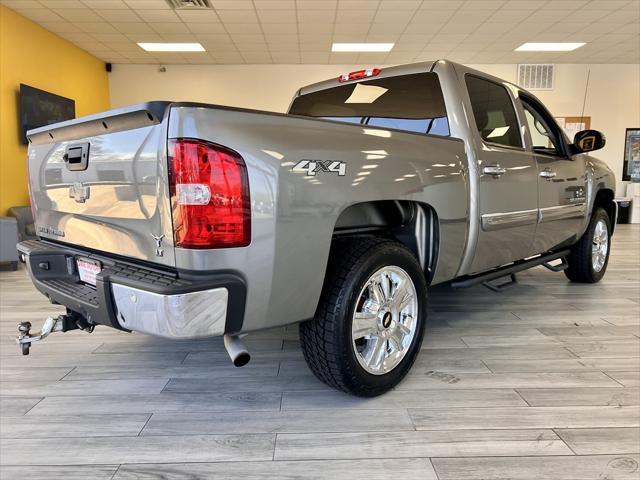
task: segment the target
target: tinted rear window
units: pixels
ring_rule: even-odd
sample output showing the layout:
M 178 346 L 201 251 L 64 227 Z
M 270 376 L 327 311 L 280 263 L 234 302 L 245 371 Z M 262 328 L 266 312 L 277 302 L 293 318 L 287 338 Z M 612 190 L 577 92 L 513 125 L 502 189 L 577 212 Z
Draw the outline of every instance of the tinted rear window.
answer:
M 299 115 L 408 131 L 413 132 L 449 136 L 449 128 L 443 96 L 437 75 L 433 73 L 420 73 L 416 74 L 376 79 L 355 83 L 350 83 L 300 96 L 294 100 L 289 113 Z

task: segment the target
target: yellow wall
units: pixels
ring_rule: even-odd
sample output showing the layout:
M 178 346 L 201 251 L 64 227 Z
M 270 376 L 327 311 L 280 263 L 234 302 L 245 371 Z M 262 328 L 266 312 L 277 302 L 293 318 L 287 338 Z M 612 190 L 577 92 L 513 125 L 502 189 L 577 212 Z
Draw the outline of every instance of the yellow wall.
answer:
M 76 116 L 81 116 L 108 109 L 110 104 L 108 80 L 104 62 L 0 4 L 0 215 L 5 215 L 9 206 L 28 205 L 27 171 L 26 164 L 26 147 L 20 143 L 18 92 L 20 82 L 25 84 L 76 100 Z

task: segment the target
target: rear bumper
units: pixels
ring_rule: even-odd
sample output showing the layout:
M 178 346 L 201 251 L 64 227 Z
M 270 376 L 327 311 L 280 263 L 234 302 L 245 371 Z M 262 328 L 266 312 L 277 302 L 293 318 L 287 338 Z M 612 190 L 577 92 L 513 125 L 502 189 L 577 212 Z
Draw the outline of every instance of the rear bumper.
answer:
M 223 272 L 202 274 L 158 269 L 75 248 L 38 240 L 18 243 L 18 249 L 21 259 L 25 262 L 35 287 L 53 302 L 63 305 L 85 317 L 89 323 L 105 325 L 128 331 L 136 331 L 169 338 L 184 339 L 218 336 L 228 333 L 236 333 L 241 330 L 244 313 L 246 290 L 243 280 L 235 274 Z M 78 257 L 87 258 L 100 262 L 102 269 L 97 276 L 95 287 L 80 282 L 75 261 Z

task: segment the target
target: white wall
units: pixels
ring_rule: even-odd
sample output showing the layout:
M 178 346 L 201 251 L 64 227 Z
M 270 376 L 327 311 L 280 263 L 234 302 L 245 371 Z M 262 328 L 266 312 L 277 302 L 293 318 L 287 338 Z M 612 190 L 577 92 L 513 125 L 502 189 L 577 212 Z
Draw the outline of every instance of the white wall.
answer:
M 112 106 L 117 107 L 149 100 L 170 100 L 195 101 L 283 112 L 287 109 L 291 98 L 300 86 L 337 76 L 342 73 L 362 68 L 362 66 L 324 65 L 168 65 L 162 74 L 155 65 L 124 65 L 116 64 L 110 76 L 110 90 Z M 640 65 L 608 65 L 556 64 L 555 88 L 550 91 L 534 91 L 555 116 L 577 116 L 581 115 L 588 70 L 590 74 L 584 115 L 591 117 L 591 127 L 606 132 L 607 146 L 595 155 L 610 164 L 618 179 L 618 195 L 624 195 L 624 189 L 621 181 L 625 128 L 640 127 Z M 516 81 L 517 66 L 513 64 L 486 64 L 473 67 L 512 82 Z

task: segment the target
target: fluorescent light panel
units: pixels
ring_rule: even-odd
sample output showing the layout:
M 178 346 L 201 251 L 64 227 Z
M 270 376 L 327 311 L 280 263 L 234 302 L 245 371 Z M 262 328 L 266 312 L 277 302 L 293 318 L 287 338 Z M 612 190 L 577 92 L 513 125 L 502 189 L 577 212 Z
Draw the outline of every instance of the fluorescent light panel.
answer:
M 572 51 L 577 49 L 585 45 L 585 42 L 560 42 L 556 43 L 552 42 L 528 42 L 521 45 L 514 50 L 517 51 L 537 51 L 541 52 L 556 51 Z
M 205 48 L 199 43 L 138 43 L 138 47 L 139 46 L 146 51 L 155 52 L 206 52 Z
M 332 52 L 387 52 L 391 51 L 395 44 L 393 43 L 332 43 Z

